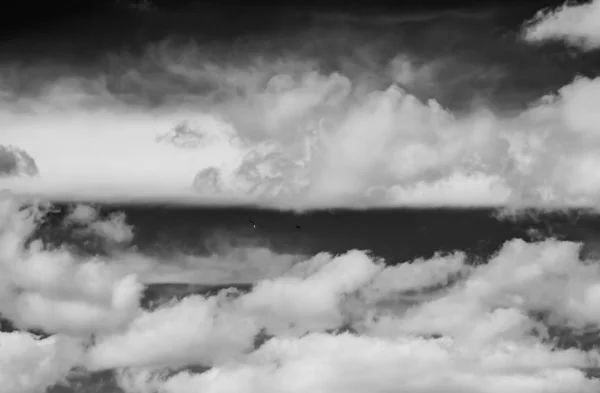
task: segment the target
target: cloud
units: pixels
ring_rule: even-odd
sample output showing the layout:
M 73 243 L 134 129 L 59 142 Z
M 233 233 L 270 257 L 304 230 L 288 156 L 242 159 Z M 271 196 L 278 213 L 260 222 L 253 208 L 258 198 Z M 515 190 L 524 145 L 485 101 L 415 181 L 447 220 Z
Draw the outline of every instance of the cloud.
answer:
M 64 223 L 68 224 L 71 223 L 78 224 L 83 227 L 78 228 L 77 232 L 82 235 L 91 235 L 99 237 L 108 242 L 119 244 L 128 244 L 133 238 L 133 228 L 125 222 L 125 215 L 122 213 L 114 213 L 104 220 L 98 217 L 99 212 L 92 206 L 80 204 L 76 206 L 66 218 Z
M 218 306 L 223 301 L 216 297 L 206 299 L 198 295 L 186 298 L 175 304 L 169 304 L 137 317 L 125 332 L 100 338 L 87 354 L 87 366 L 94 370 L 105 368 L 109 369 L 128 367 L 166 367 L 175 368 L 192 364 L 199 364 L 210 367 L 240 355 L 252 349 L 255 336 L 259 330 L 253 320 Z
M 461 250 L 391 267 L 366 250 L 308 256 L 282 255 L 261 244 L 218 247 L 209 255 L 143 255 L 128 246 L 135 233 L 122 214 L 106 217 L 92 205 L 77 205 L 60 227 L 107 243 L 107 255 L 81 256 L 65 245 L 52 246 L 33 236 L 51 206 L 4 192 L 0 196 L 0 314 L 20 331 L 0 334 L 0 391 L 41 391 L 64 379 L 110 369 L 125 392 L 386 392 L 399 389 L 406 392 L 598 392 L 600 380 L 590 376 L 600 368 L 600 352 L 583 339 L 600 332 L 600 272 L 593 255 L 581 259 L 581 244 L 549 238 L 530 243 L 512 239 L 484 263 L 473 266 Z M 6 141 L 33 154 L 43 176 L 2 178 L 0 186 L 58 198 L 150 200 L 161 199 L 210 203 L 255 203 L 280 207 L 427 205 L 491 205 L 548 207 L 597 206 L 599 193 L 598 170 L 598 78 L 578 77 L 517 111 L 505 112 L 476 100 L 461 111 L 423 93 L 439 90 L 451 82 L 440 75 L 444 64 L 464 64 L 465 57 L 429 59 L 417 51 L 384 56 L 373 46 L 345 63 L 337 52 L 328 68 L 296 46 L 285 53 L 206 59 L 206 49 L 195 45 L 180 48 L 168 46 L 150 48 L 144 58 L 119 56 L 101 78 L 76 76 L 50 81 L 22 94 L 5 82 L 0 121 Z M 186 289 L 233 282 L 251 284 L 245 291 L 230 288 L 205 294 L 162 294 L 151 310 L 140 307 L 145 285 L 163 279 L 199 284 Z M 43 330 L 46 338 L 33 337 L 26 329 Z M 479 71 L 479 63 L 465 73 Z
M 264 246 L 258 246 L 237 245 L 235 246 L 228 246 L 223 250 L 211 250 L 211 254 L 207 256 L 198 256 L 177 252 L 169 255 L 169 265 L 162 263 L 160 259 L 151 259 L 147 257 L 143 261 L 149 267 L 144 271 L 140 271 L 140 278 L 146 283 L 167 283 L 224 284 L 247 283 L 276 277 L 287 271 L 296 263 L 303 259 L 303 255 L 290 254 L 275 252 Z M 153 260 L 154 264 L 148 265 L 149 260 Z
M 16 333 L 0 333 L 0 345 L 2 349 L 0 356 L 0 392 L 6 393 L 13 392 L 31 393 L 43 391 L 57 383 L 65 381 L 71 369 L 78 364 L 83 353 L 83 346 L 78 342 L 68 337 L 58 336 L 41 339 L 27 333 L 14 332 Z
M 353 250 L 347 254 L 334 258 L 330 255 L 324 254 L 317 255 L 312 259 L 294 266 L 292 274 L 269 280 L 260 281 L 251 292 L 239 298 L 240 307 L 259 318 L 262 327 L 266 328 L 268 333 L 279 334 L 285 333 L 300 334 L 316 330 L 333 329 L 344 324 L 345 316 L 339 307 L 347 295 L 351 295 L 373 278 L 382 266 L 373 263 L 365 253 Z
M 592 0 L 581 3 L 565 4 L 558 8 L 539 11 L 536 16 L 525 24 L 523 33 L 526 41 L 536 43 L 553 40 L 558 40 L 563 41 L 572 46 L 585 51 L 590 51 L 600 47 L 600 28 L 598 22 L 600 19 L 600 2 L 596 0 Z
M 248 91 L 255 100 L 235 97 L 211 104 L 204 113 L 190 113 L 183 103 L 176 112 L 152 121 L 144 111 L 101 110 L 86 110 L 75 118 L 88 123 L 98 116 L 121 131 L 117 134 L 76 134 L 82 125 L 79 120 L 58 127 L 58 117 L 45 121 L 45 131 L 84 142 L 89 136 L 107 148 L 114 143 L 114 159 L 98 161 L 102 148 L 66 151 L 61 162 L 30 140 L 29 147 L 44 166 L 44 177 L 34 181 L 13 180 L 5 184 L 22 192 L 42 191 L 56 198 L 126 198 L 159 199 L 192 203 L 255 203 L 271 206 L 299 208 L 342 206 L 495 206 L 516 205 L 596 206 L 599 188 L 589 173 L 594 173 L 597 124 L 593 105 L 597 83 L 595 79 L 577 78 L 569 85 L 533 104 L 529 109 L 512 116 L 499 116 L 486 109 L 478 109 L 458 116 L 432 100 L 425 102 L 396 85 L 362 94 L 363 84 L 338 73 L 328 74 L 301 71 L 299 76 L 282 74 L 268 80 L 264 91 Z M 128 151 L 134 148 L 149 155 L 133 167 Z M 14 124 L 35 121 L 17 117 Z M 85 164 L 71 166 L 85 157 Z M 63 172 L 69 162 L 71 174 Z M 155 186 L 157 179 L 167 183 Z
M 268 40 L 258 37 L 233 54 L 221 44 L 179 43 L 168 39 L 148 44 L 138 53 L 106 53 L 93 69 L 42 65 L 18 68 L 8 63 L 0 65 L 4 96 L 0 119 L 6 143 L 26 149 L 36 160 L 43 177 L 0 179 L 0 187 L 57 200 L 114 201 L 159 201 L 205 204 L 256 204 L 270 207 L 299 209 L 339 207 L 408 206 L 530 206 L 539 207 L 596 206 L 599 194 L 594 176 L 597 156 L 597 79 L 578 77 L 551 68 L 542 49 L 512 46 L 491 36 L 485 45 L 468 37 L 488 36 L 480 20 L 450 17 L 434 29 L 425 29 L 424 20 L 412 31 L 401 21 L 390 27 L 399 32 L 392 39 L 371 25 L 363 31 L 341 22 L 307 28 L 292 38 L 276 34 Z M 505 86 L 504 95 L 521 106 L 509 111 L 490 98 Z M 455 33 L 461 44 L 448 53 L 443 40 Z M 544 85 L 533 93 L 523 86 Z M 525 75 L 522 64 L 533 64 Z M 319 45 L 305 45 L 319 37 Z M 344 25 L 345 39 L 338 33 Z M 433 40 L 425 31 L 441 40 Z
M 371 301 L 379 297 L 386 299 L 391 293 L 414 292 L 420 292 L 424 290 L 441 287 L 445 287 L 464 274 L 469 273 L 469 268 L 466 264 L 466 255 L 458 252 L 451 255 L 446 255 L 436 254 L 433 258 L 426 260 L 421 259 L 412 261 L 410 264 L 403 264 L 387 267 L 378 274 L 368 287 L 367 293 L 370 293 Z
M 586 363 L 575 350 L 570 353 L 554 353 L 548 350 L 533 348 L 498 348 L 497 351 L 464 358 L 454 352 L 452 343 L 446 340 L 401 339 L 391 340 L 354 336 L 347 334 L 335 336 L 320 334 L 312 334 L 299 339 L 273 339 L 247 359 L 247 363 L 215 369 L 200 375 L 181 373 L 162 383 L 144 375 L 124 375 L 122 385 L 131 391 L 147 392 L 156 384 L 165 392 L 175 392 L 199 390 L 236 392 L 295 392 L 311 390 L 324 391 L 344 390 L 350 392 L 372 391 L 381 392 L 400 388 L 407 392 L 434 392 L 442 390 L 452 392 L 499 392 L 509 389 L 516 392 L 562 392 L 572 389 L 584 392 L 592 392 L 597 386 L 596 382 L 585 379 L 583 373 L 563 366 L 563 364 Z M 515 373 L 505 363 L 520 363 L 520 359 L 532 359 L 522 361 L 524 369 L 530 367 L 530 371 Z M 540 371 L 540 365 L 552 367 L 552 372 Z M 535 364 L 536 359 L 544 362 Z M 500 357 L 494 362 L 494 356 Z
M 67 217 L 65 221 L 72 221 L 78 223 L 89 223 L 98 218 L 98 212 L 93 206 L 80 204 L 75 207 Z
M 5 194 L 1 196 L 0 244 L 4 247 L 0 259 L 0 269 L 2 273 L 2 290 L 0 294 L 0 313 L 14 322 L 17 327 L 39 329 L 51 333 L 88 334 L 96 331 L 118 329 L 130 320 L 138 306 L 142 288 L 135 275 L 128 275 L 113 262 L 94 258 L 80 259 L 64 249 L 46 249 L 41 241 L 35 239 L 28 247 L 24 246 L 44 214 L 35 204 L 22 209 L 20 201 L 9 194 Z
M 529 244 L 517 240 L 509 241 L 486 265 L 471 267 L 464 265 L 465 256 L 459 253 L 387 268 L 363 252 L 353 251 L 334 257 L 323 253 L 296 266 L 283 276 L 260 283 L 250 293 L 234 296 L 217 311 L 217 318 L 235 312 L 256 318 L 254 327 L 266 326 L 275 336 L 254 351 L 238 350 L 227 360 L 199 374 L 188 371 L 169 373 L 156 368 L 133 367 L 123 369 L 118 375 L 119 384 L 128 392 L 149 392 L 157 389 L 167 392 L 195 391 L 266 392 L 330 391 L 335 390 L 381 392 L 400 388 L 408 392 L 464 391 L 475 392 L 499 392 L 508 389 L 519 392 L 545 391 L 562 392 L 573 390 L 591 392 L 598 388 L 598 381 L 587 377 L 583 369 L 598 367 L 600 355 L 595 349 L 557 349 L 549 337 L 548 326 L 598 326 L 593 295 L 599 269 L 578 259 L 579 244 L 550 240 Z M 356 333 L 325 334 L 330 328 L 350 323 Z M 543 323 L 533 317 L 535 312 L 544 312 L 550 315 Z M 197 351 L 196 356 L 213 356 L 217 352 Z M 352 311 L 352 319 L 339 318 L 340 313 Z M 343 300 L 350 292 L 355 295 L 354 303 Z M 194 297 L 182 303 L 203 302 Z M 181 357 L 189 356 L 187 351 L 178 351 Z M 245 335 L 231 333 L 237 340 Z M 223 294 L 214 304 L 227 298 Z M 239 329 L 250 325 L 238 324 Z
M 1 274 L 0 313 L 18 328 L 38 328 L 49 336 L 43 339 L 24 332 L 0 333 L 0 344 L 7 350 L 0 376 L 3 386 L 33 392 L 65 380 L 92 378 L 98 372 L 114 371 L 115 381 L 125 392 L 229 391 L 234 392 L 366 391 L 384 392 L 392 388 L 416 393 L 441 391 L 492 393 L 504 391 L 533 392 L 597 391 L 599 382 L 587 373 L 600 367 L 600 354 L 593 345 L 583 345 L 584 336 L 600 330 L 598 284 L 600 272 L 593 258 L 580 259 L 581 244 L 551 238 L 531 243 L 512 239 L 484 263 L 470 266 L 468 254 L 458 251 L 390 266 L 367 251 L 351 250 L 337 255 L 322 253 L 300 259 L 268 252 L 264 249 L 224 247 L 210 257 L 193 257 L 188 265 L 174 259 L 156 259 L 123 249 L 103 257 L 79 257 L 64 247 L 46 247 L 39 239 L 26 242 L 51 206 L 20 200 L 6 193 L 0 202 L 0 264 Z M 143 277 L 159 277 L 174 264 L 173 274 L 197 276 L 190 282 L 222 283 L 234 276 L 252 286 L 242 290 L 231 288 L 201 293 L 198 285 L 194 294 L 160 293 L 153 308 L 141 309 L 140 300 Z M 101 213 L 91 206 L 80 205 L 71 210 L 65 222 L 87 225 L 101 219 Z
M 33 158 L 26 152 L 20 149 L 10 146 L 4 146 L 0 145 L 0 177 L 25 176 L 34 176 L 38 175 L 38 168 Z

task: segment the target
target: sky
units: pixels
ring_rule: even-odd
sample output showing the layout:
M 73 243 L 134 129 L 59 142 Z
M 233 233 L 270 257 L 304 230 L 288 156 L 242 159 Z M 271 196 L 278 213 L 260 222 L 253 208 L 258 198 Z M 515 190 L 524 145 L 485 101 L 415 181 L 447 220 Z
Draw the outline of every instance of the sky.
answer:
M 165 201 L 205 205 L 248 204 L 297 209 L 332 207 L 412 206 L 533 206 L 538 207 L 597 206 L 600 187 L 597 171 L 598 94 L 600 83 L 597 78 L 598 2 L 524 14 L 509 6 L 385 15 L 375 14 L 360 18 L 339 12 L 269 15 L 225 18 L 233 27 L 210 36 L 191 21 L 195 17 L 211 20 L 211 11 L 186 13 L 177 10 L 135 9 L 130 18 L 115 22 L 116 33 L 102 33 L 102 22 L 93 23 L 76 38 L 71 34 L 86 21 L 75 22 L 47 36 L 33 34 L 4 42 L 6 51 L 0 64 L 0 84 L 2 144 L 0 148 L 0 187 L 22 194 L 32 194 L 54 199 Z M 171 26 L 181 18 L 181 28 L 171 33 L 152 24 Z
M 600 1 L 548 8 L 501 6 L 358 14 L 334 9 L 296 12 L 280 9 L 238 16 L 216 8 L 118 5 L 119 13 L 68 17 L 52 30 L 41 25 L 0 41 L 0 393 L 339 393 L 507 393 L 592 393 L 600 391 L 600 277 L 597 215 L 563 210 L 575 206 L 596 210 L 599 190 L 599 99 Z

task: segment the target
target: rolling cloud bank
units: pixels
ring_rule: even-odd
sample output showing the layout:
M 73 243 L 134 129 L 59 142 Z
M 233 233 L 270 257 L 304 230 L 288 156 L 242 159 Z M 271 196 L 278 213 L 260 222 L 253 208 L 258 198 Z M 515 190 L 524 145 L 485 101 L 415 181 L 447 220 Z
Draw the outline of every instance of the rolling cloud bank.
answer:
M 479 392 L 596 392 L 600 383 L 595 377 L 600 366 L 600 354 L 594 344 L 600 325 L 598 286 L 600 274 L 595 258 L 580 256 L 582 244 L 550 238 L 531 243 L 518 239 L 507 241 L 496 254 L 476 265 L 464 251 L 442 253 L 392 266 L 366 250 L 350 250 L 340 255 L 321 253 L 311 256 L 287 255 L 256 249 L 241 259 L 233 253 L 199 257 L 174 255 L 169 259 L 158 259 L 128 246 L 136 232 L 120 214 L 101 217 L 93 206 L 76 205 L 60 224 L 78 236 L 97 239 L 104 253 L 82 254 L 69 245 L 52 245 L 35 234 L 53 208 L 50 204 L 26 202 L 9 193 L 3 193 L 0 206 L 0 266 L 2 279 L 0 304 L 2 318 L 0 392 L 89 391 L 97 386 L 119 392 L 330 392 L 334 391 Z M 172 286 L 178 277 L 187 277 L 187 285 Z
M 176 200 L 191 203 L 246 203 L 289 208 L 395 206 L 597 206 L 600 184 L 597 177 L 600 80 L 569 63 L 558 64 L 567 53 L 543 43 L 560 39 L 576 49 L 575 58 L 598 48 L 598 2 L 542 12 L 523 25 L 522 32 L 488 33 L 489 17 L 473 15 L 391 20 L 373 18 L 364 24 L 334 16 L 337 24 L 318 17 L 300 32 L 278 33 L 269 39 L 249 37 L 244 44 L 223 45 L 169 39 L 149 44 L 142 53 L 121 51 L 103 55 L 92 69 L 77 66 L 4 63 L 0 74 L 2 145 L 0 152 L 0 186 L 18 192 L 59 199 Z M 398 35 L 386 34 L 377 24 Z M 523 61 L 531 64 L 524 72 Z

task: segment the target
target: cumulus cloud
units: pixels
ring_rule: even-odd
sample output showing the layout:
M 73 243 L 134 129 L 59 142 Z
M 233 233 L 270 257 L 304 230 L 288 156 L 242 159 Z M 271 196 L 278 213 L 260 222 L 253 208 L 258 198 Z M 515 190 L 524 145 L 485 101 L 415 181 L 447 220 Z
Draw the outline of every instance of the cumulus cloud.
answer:
M 483 109 L 458 117 L 434 101 L 424 102 L 398 86 L 356 97 L 349 95 L 349 89 L 361 87 L 342 75 L 318 75 L 315 83 L 304 87 L 305 80 L 285 79 L 273 94 L 284 101 L 289 89 L 309 90 L 297 96 L 289 96 L 295 111 L 303 107 L 304 94 L 316 94 L 308 102 L 305 113 L 293 113 L 270 104 L 251 110 L 253 115 L 276 116 L 271 120 L 252 116 L 262 123 L 255 125 L 233 118 L 228 107 L 248 106 L 246 101 L 214 105 L 209 113 L 198 115 L 183 115 L 198 118 L 195 125 L 189 121 L 175 126 L 171 134 L 159 134 L 159 141 L 148 139 L 144 144 L 153 157 L 165 155 L 163 160 L 149 159 L 141 166 L 133 168 L 127 155 L 115 159 L 107 166 L 88 168 L 99 175 L 109 170 L 115 178 L 103 176 L 104 181 L 120 181 L 122 168 L 126 166 L 132 180 L 102 189 L 90 173 L 72 174 L 83 183 L 81 189 L 100 198 L 127 194 L 147 179 L 148 183 L 141 188 L 142 197 L 212 202 L 255 203 L 287 207 L 422 205 L 482 206 L 515 204 L 534 205 L 595 205 L 599 189 L 589 174 L 594 172 L 595 120 L 593 106 L 596 80 L 580 78 L 516 116 L 503 118 Z M 41 179 L 37 183 L 14 181 L 8 185 L 30 193 L 47 180 Z M 54 178 L 51 189 L 64 197 L 68 186 L 65 179 Z M 47 173 L 47 179 L 62 170 L 60 162 L 49 163 L 50 156 L 36 151 L 36 155 L 57 169 Z M 342 91 L 333 95 L 320 84 L 335 84 L 345 80 Z M 120 128 L 129 128 L 126 118 L 136 115 L 124 114 L 119 118 Z M 163 179 L 170 184 L 154 187 L 155 179 Z M 84 159 L 80 151 L 73 152 L 72 160 Z M 130 127 L 131 136 L 139 133 Z M 94 166 L 94 158 L 85 161 Z
M 330 255 L 324 254 L 318 255 L 312 259 L 294 266 L 291 274 L 258 283 L 251 292 L 238 299 L 243 309 L 260 318 L 261 325 L 266 328 L 268 333 L 283 334 L 303 334 L 311 331 L 333 329 L 344 324 L 346 317 L 338 306 L 345 301 L 345 297 L 351 295 L 371 280 L 382 267 L 373 263 L 365 253 L 353 251 L 345 255 L 332 259 Z
M 0 313 L 14 322 L 17 327 L 37 329 L 53 333 L 87 334 L 98 330 L 119 328 L 130 320 L 138 306 L 142 288 L 135 275 L 125 275 L 113 262 L 97 259 L 81 260 L 64 249 L 47 249 L 40 240 L 35 240 L 26 247 L 25 244 L 32 234 L 44 213 L 35 205 L 22 209 L 20 201 L 9 194 L 3 194 L 1 206 L 2 210 L 0 225 L 0 243 L 4 247 L 0 259 L 0 268 L 2 272 L 2 292 L 0 296 Z
M 386 340 L 348 335 L 331 336 L 320 334 L 314 334 L 297 340 L 275 339 L 250 356 L 245 364 L 234 364 L 199 375 L 180 373 L 161 384 L 150 378 L 124 376 L 127 391 L 152 391 L 152 385 L 157 385 L 167 392 L 178 392 L 200 390 L 238 392 L 262 392 L 338 391 L 361 392 L 365 390 L 382 392 L 400 388 L 408 392 L 436 392 L 442 390 L 452 392 L 499 392 L 509 389 L 516 392 L 562 392 L 572 389 L 584 392 L 592 392 L 598 386 L 594 381 L 586 380 L 583 373 L 559 365 L 578 362 L 578 354 L 555 354 L 546 350 L 503 349 L 507 352 L 497 362 L 483 363 L 489 354 L 463 359 L 451 349 L 452 344 L 445 340 L 420 340 L 408 339 Z M 526 374 L 514 373 L 506 369 L 503 363 L 517 360 L 520 356 L 544 358 L 549 364 L 556 364 L 551 373 L 536 370 L 536 365 Z
M 25 176 L 34 176 L 38 175 L 38 168 L 33 158 L 26 152 L 18 148 L 10 146 L 4 146 L 0 145 L 0 177 Z
M 150 366 L 175 368 L 192 364 L 199 364 L 210 367 L 240 355 L 252 349 L 254 338 L 259 332 L 257 324 L 251 319 L 219 305 L 223 300 L 216 297 L 206 299 L 199 295 L 186 298 L 175 304 L 168 304 L 153 311 L 146 313 L 135 320 L 124 333 L 100 338 L 88 353 L 88 366 L 92 369 Z
M 93 235 L 112 243 L 128 244 L 133 238 L 133 228 L 125 222 L 125 215 L 122 213 L 114 213 L 104 220 L 99 218 L 99 212 L 92 206 L 88 205 L 78 204 L 65 219 L 66 224 L 74 223 L 79 225 L 77 232 L 83 235 Z
M 78 364 L 83 353 L 83 347 L 80 342 L 71 338 L 62 336 L 56 336 L 44 339 L 40 339 L 28 333 L 13 332 L 15 333 L 0 333 L 0 345 L 2 349 L 0 356 L 0 392 L 6 393 L 13 392 L 31 393 L 43 391 L 58 383 L 66 381 L 69 371 Z
M 225 362 L 212 363 L 213 368 L 200 374 L 189 371 L 164 372 L 155 367 L 145 368 L 138 362 L 118 373 L 119 385 L 128 392 L 178 392 L 199 390 L 240 392 L 361 391 L 367 390 L 381 392 L 400 388 L 408 392 L 464 391 L 477 392 L 498 392 L 508 389 L 519 392 L 545 391 L 562 392 L 574 390 L 590 393 L 598 388 L 598 381 L 587 377 L 584 370 L 599 366 L 600 354 L 596 350 L 558 349 L 548 337 L 549 325 L 598 326 L 592 292 L 599 273 L 595 266 L 578 259 L 578 244 L 549 240 L 531 244 L 515 240 L 507 243 L 488 264 L 475 267 L 465 266 L 465 255 L 460 253 L 415 261 L 411 264 L 387 267 L 360 250 L 337 256 L 322 254 L 297 265 L 281 277 L 259 283 L 250 293 L 233 296 L 217 310 L 215 318 L 224 317 L 233 311 L 255 320 L 254 324 L 239 324 L 231 345 L 243 341 Z M 247 350 L 251 338 L 247 334 L 262 326 L 275 335 L 253 352 Z M 180 359 L 196 362 L 216 352 L 198 350 L 195 360 L 185 351 L 178 351 Z M 354 333 L 326 334 L 328 329 L 350 323 Z M 207 303 L 193 296 L 181 304 L 198 303 L 203 310 Z M 542 322 L 534 317 L 535 311 L 550 315 Z M 344 299 L 349 294 L 355 294 L 353 304 Z M 354 315 L 351 319 L 339 318 L 344 313 Z M 200 329 L 210 338 L 216 333 Z M 189 339 L 190 346 L 199 341 Z M 219 301 L 228 299 L 223 293 Z M 161 329 L 154 323 L 156 333 Z M 161 350 L 154 348 L 139 352 Z
M 463 391 L 489 393 L 505 391 L 536 392 L 596 391 L 600 386 L 587 372 L 600 368 L 600 354 L 594 346 L 563 345 L 566 333 L 574 343 L 590 332 L 600 331 L 598 284 L 600 273 L 594 257 L 580 258 L 581 244 L 550 239 L 530 243 L 511 239 L 485 263 L 471 266 L 468 254 L 458 251 L 390 266 L 367 251 L 353 250 L 337 255 L 322 253 L 301 260 L 227 249 L 220 274 L 214 274 L 219 262 L 217 255 L 198 260 L 198 264 L 179 265 L 177 274 L 197 271 L 199 281 L 218 283 L 229 269 L 252 286 L 167 297 L 148 309 L 140 308 L 141 278 L 153 271 L 160 278 L 160 266 L 170 266 L 174 261 L 158 261 L 130 250 L 105 257 L 83 257 L 70 254 L 66 248 L 46 248 L 40 240 L 26 241 L 46 214 L 47 204 L 25 203 L 7 194 L 2 197 L 0 229 L 2 282 L 0 297 L 0 313 L 18 328 L 37 328 L 50 335 L 43 339 L 24 332 L 0 333 L 0 343 L 6 351 L 0 378 L 9 391 L 33 392 L 90 373 L 114 371 L 115 383 L 126 392 L 182 392 L 198 390 L 240 392 L 368 391 L 383 392 L 399 388 L 408 392 Z M 67 215 L 66 222 L 93 223 L 101 216 L 94 207 L 79 205 Z
M 569 75 L 561 87 L 549 82 L 550 87 L 538 96 L 520 90 L 524 84 L 517 82 L 509 97 L 538 97 L 523 103 L 519 110 L 504 111 L 486 97 L 520 72 L 509 63 L 495 60 L 500 55 L 480 57 L 466 30 L 483 28 L 471 20 L 456 28 L 451 21 L 441 27 L 463 38 L 465 47 L 452 53 L 428 50 L 431 43 L 420 33 L 407 41 L 405 28 L 397 22 L 398 35 L 392 40 L 372 27 L 363 32 L 347 26 L 347 42 L 340 39 L 335 26 L 325 28 L 321 38 L 328 49 L 303 44 L 318 37 L 318 29 L 305 29 L 293 40 L 277 36 L 266 42 L 258 39 L 230 56 L 218 44 L 178 43 L 168 40 L 149 45 L 140 54 L 110 53 L 95 73 L 61 72 L 54 79 L 45 76 L 49 71 L 38 68 L 17 69 L 8 64 L 2 67 L 3 106 L 0 116 L 4 140 L 31 153 L 44 176 L 37 178 L 0 178 L 0 186 L 21 193 L 46 195 L 54 199 L 173 201 L 206 204 L 255 204 L 283 208 L 398 206 L 597 206 L 599 190 L 595 175 L 597 146 L 597 79 Z M 535 75 L 546 75 L 547 62 L 541 49 L 533 48 L 521 54 L 504 42 L 493 41 L 485 45 L 507 51 L 507 57 L 523 56 L 518 65 L 530 60 L 539 65 Z M 572 10 L 591 19 L 597 4 L 567 7 L 553 16 Z M 21 93 L 18 81 L 29 76 L 37 83 Z M 529 30 L 542 26 L 547 23 L 540 19 Z M 567 23 L 583 30 L 585 23 Z
M 564 41 L 570 45 L 585 51 L 593 50 L 600 47 L 600 29 L 599 25 L 600 17 L 600 2 L 596 0 L 592 0 L 580 3 L 566 3 L 558 8 L 539 11 L 534 18 L 526 23 L 524 29 L 524 38 L 528 41 L 537 43 L 545 41 L 556 40 Z

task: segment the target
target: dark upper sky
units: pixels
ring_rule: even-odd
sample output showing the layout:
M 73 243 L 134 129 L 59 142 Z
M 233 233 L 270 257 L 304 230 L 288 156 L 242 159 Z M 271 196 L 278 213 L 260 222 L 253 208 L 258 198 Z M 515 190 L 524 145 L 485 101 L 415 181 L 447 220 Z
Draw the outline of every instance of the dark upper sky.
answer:
M 341 70 L 340 60 L 349 63 L 362 72 L 371 72 L 402 51 L 425 62 L 444 59 L 444 69 L 433 84 L 410 92 L 422 99 L 433 98 L 452 110 L 466 108 L 476 100 L 489 103 L 496 109 L 521 109 L 526 104 L 571 82 L 575 75 L 598 75 L 600 68 L 598 53 L 575 56 L 563 45 L 548 45 L 536 49 L 519 39 L 519 26 L 543 7 L 561 4 L 553 0 L 544 0 L 509 3 L 498 1 L 334 1 L 314 2 L 292 1 L 246 2 L 222 1 L 101 1 L 49 1 L 37 7 L 23 5 L 8 13 L 3 13 L 3 34 L 0 43 L 0 67 L 11 67 L 12 72 L 4 72 L 3 83 L 22 94 L 33 93 L 44 81 L 65 75 L 108 76 L 108 88 L 113 93 L 133 96 L 145 104 L 157 105 L 166 94 L 193 92 L 207 87 L 188 80 L 183 83 L 161 74 L 165 71 L 151 69 L 139 58 L 152 45 L 167 41 L 179 43 L 193 42 L 212 56 L 226 59 L 237 56 L 280 55 L 285 51 L 307 58 L 317 58 L 325 72 Z M 144 73 L 160 87 L 154 92 L 140 92 L 130 85 L 121 83 L 122 75 L 132 68 Z M 341 72 L 350 76 L 351 69 L 347 67 Z
M 267 247 L 274 251 L 285 253 L 312 255 L 321 252 L 341 254 L 353 249 L 369 250 L 393 264 L 422 257 L 427 259 L 437 252 L 463 251 L 475 258 L 488 258 L 500 248 L 503 243 L 514 238 L 533 240 L 542 237 L 553 237 L 585 243 L 588 249 L 598 252 L 597 237 L 600 221 L 597 215 L 579 215 L 575 212 L 526 216 L 521 216 L 519 220 L 498 219 L 492 209 L 386 209 L 361 211 L 333 210 L 316 211 L 303 214 L 244 208 L 189 208 L 160 205 L 100 205 L 102 214 L 125 212 L 127 223 L 133 226 L 134 234 L 133 246 L 143 254 L 168 256 L 177 251 L 192 255 L 207 255 L 225 251 L 238 247 Z M 71 244 L 85 253 L 103 252 L 102 244 L 84 238 L 59 224 L 69 210 L 66 205 L 57 205 L 57 209 L 41 228 L 37 235 L 54 244 Z M 249 220 L 256 223 L 254 228 Z
M 177 30 L 184 31 L 189 28 L 205 34 L 246 34 L 259 30 L 288 25 L 290 15 L 297 17 L 310 13 L 336 12 L 357 16 L 364 19 L 368 15 L 384 15 L 388 18 L 419 14 L 433 14 L 443 12 L 479 12 L 487 10 L 507 10 L 517 21 L 544 7 L 560 4 L 557 0 L 530 0 L 512 4 L 502 1 L 455 0 L 444 2 L 437 0 L 402 1 L 366 0 L 347 1 L 337 0 L 309 1 L 286 1 L 280 0 L 252 1 L 158 0 L 58 0 L 38 3 L 22 2 L 13 2 L 10 9 L 5 8 L 2 13 L 2 37 L 5 41 L 29 35 L 63 33 L 73 39 L 102 25 L 105 36 L 120 35 L 126 30 L 139 32 L 143 30 L 148 36 L 172 33 Z

